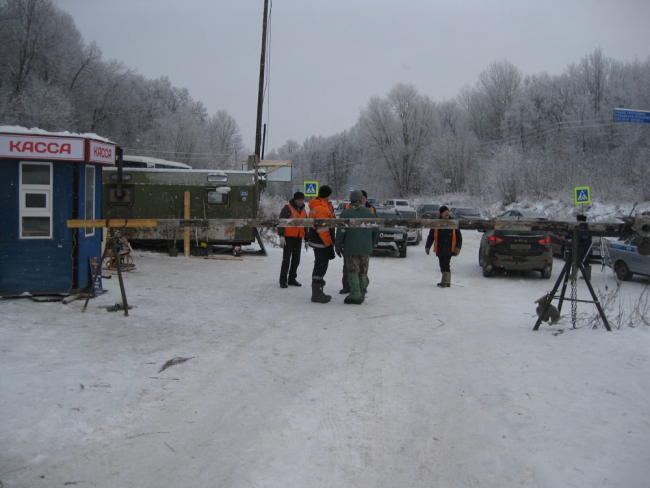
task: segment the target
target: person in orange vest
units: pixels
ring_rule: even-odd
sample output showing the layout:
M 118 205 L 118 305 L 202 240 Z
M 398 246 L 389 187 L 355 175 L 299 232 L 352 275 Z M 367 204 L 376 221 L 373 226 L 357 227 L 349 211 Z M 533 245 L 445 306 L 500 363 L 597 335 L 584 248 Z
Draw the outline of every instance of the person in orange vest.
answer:
M 297 280 L 297 272 L 300 261 L 302 242 L 304 238 L 308 241 L 307 228 L 301 227 L 278 227 L 277 231 L 280 236 L 280 247 L 284 249 L 279 281 L 281 288 L 287 288 L 289 285 L 294 286 L 302 286 Z M 296 192 L 291 200 L 283 208 L 278 218 L 285 219 L 307 218 L 307 212 L 304 203 L 305 197 L 302 192 Z
M 331 226 L 309 227 L 309 246 L 314 250 L 314 267 L 312 273 L 312 294 L 311 301 L 317 303 L 327 303 L 331 300 L 331 296 L 324 293 L 323 289 L 326 283 L 324 279 L 330 261 L 336 257 L 334 246 L 335 234 L 335 227 Z M 319 188 L 318 197 L 313 199 L 309 203 L 309 218 L 316 219 L 331 219 L 335 218 L 334 209 L 330 200 L 332 191 L 329 186 L 325 185 Z
M 440 287 L 450 287 L 451 273 L 450 267 L 451 257 L 459 255 L 462 245 L 462 235 L 460 229 L 439 229 L 435 228 L 430 230 L 425 246 L 425 252 L 429 255 L 432 244 L 434 247 L 434 252 L 438 258 L 442 277 L 441 282 L 436 285 Z M 440 219 L 450 219 L 450 212 L 447 206 L 444 205 L 439 208 Z

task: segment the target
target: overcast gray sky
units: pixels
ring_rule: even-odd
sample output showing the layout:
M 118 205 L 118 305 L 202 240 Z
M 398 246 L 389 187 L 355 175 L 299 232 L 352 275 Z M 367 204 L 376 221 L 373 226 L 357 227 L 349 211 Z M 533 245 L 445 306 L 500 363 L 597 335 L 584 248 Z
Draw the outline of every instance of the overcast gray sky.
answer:
M 508 59 L 525 74 L 558 74 L 600 46 L 604 55 L 621 61 L 645 60 L 650 54 L 650 0 L 452 0 L 270 0 L 270 76 L 263 122 L 267 124 L 267 151 L 292 139 L 301 143 L 310 136 L 329 136 L 350 128 L 357 120 L 360 111 L 372 96 L 385 96 L 396 83 L 409 83 L 436 101 L 454 98 L 463 86 L 476 83 L 479 73 L 493 61 Z M 55 4 L 72 15 L 86 42 L 95 40 L 102 49 L 105 60 L 114 58 L 149 78 L 168 76 L 174 86 L 186 87 L 194 99 L 204 102 L 210 114 L 225 109 L 240 125 L 246 146 L 254 147 L 264 0 L 54 0 Z

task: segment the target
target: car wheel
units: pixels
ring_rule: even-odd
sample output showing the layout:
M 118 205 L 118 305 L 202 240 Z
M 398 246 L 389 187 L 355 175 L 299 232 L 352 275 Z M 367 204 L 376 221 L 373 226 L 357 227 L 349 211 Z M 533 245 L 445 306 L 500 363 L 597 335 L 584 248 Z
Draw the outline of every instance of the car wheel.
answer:
M 540 271 L 542 280 L 543 279 L 550 279 L 552 274 L 552 268 L 546 268 L 541 270 Z
M 621 261 L 617 261 L 614 268 L 615 273 L 618 279 L 622 281 L 628 281 L 632 278 L 632 274 L 629 269 L 625 262 Z
M 478 258 L 479 266 L 484 267 L 484 261 L 481 250 L 480 248 L 479 251 Z
M 407 256 L 407 246 L 406 243 L 401 251 L 400 249 L 400 254 L 398 255 L 402 258 L 406 258 Z
M 490 266 L 484 266 L 483 269 L 483 276 L 486 277 L 492 277 L 493 275 L 493 268 Z

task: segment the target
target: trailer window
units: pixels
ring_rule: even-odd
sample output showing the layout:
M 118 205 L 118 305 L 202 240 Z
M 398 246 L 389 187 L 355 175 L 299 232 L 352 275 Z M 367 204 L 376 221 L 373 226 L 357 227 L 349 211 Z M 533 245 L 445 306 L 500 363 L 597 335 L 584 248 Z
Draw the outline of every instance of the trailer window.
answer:
M 223 174 L 209 174 L 207 177 L 207 181 L 210 182 L 227 182 L 228 178 L 227 175 Z
M 213 205 L 224 205 L 228 204 L 228 193 L 224 193 L 216 190 L 207 190 L 207 203 Z
M 51 200 L 52 190 L 52 163 L 24 163 L 20 163 L 20 238 L 52 238 L 52 204 Z
M 121 205 L 133 206 L 133 190 L 132 186 L 122 186 L 122 193 L 121 197 L 118 197 L 117 192 L 117 188 L 115 187 L 109 189 L 109 196 L 108 200 L 110 205 L 108 206 Z

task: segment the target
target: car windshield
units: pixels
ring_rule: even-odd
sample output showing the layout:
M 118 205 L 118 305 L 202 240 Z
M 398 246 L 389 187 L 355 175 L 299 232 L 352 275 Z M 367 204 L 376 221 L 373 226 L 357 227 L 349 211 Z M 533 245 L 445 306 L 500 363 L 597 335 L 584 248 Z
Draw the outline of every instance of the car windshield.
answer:
M 440 207 L 439 205 L 433 204 L 424 204 L 420 206 L 420 210 L 423 211 L 438 211 Z
M 409 206 L 408 202 L 407 201 L 403 201 L 397 200 L 395 203 L 396 206 Z

